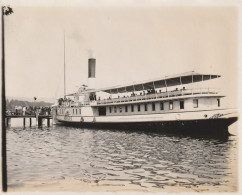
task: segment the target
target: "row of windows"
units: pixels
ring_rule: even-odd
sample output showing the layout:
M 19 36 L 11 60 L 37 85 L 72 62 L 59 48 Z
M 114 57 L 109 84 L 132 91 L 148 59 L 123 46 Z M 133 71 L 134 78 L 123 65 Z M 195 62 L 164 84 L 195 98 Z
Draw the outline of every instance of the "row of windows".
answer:
M 61 114 L 64 114 L 64 109 L 59 109 L 59 113 Z
M 72 111 L 73 116 L 75 114 L 81 114 L 81 109 L 73 108 Z M 109 112 L 112 113 L 112 112 L 117 113 L 117 106 L 112 106 L 114 107 L 109 107 Z M 198 99 L 193 99 L 193 108 L 198 108 Z M 184 100 L 180 100 L 182 101 L 179 101 L 180 105 L 180 109 L 185 109 Z M 160 102 L 159 104 L 159 108 L 160 110 L 164 110 L 164 102 Z M 169 110 L 173 110 L 173 101 L 169 101 Z M 150 104 L 152 104 L 152 111 L 155 111 L 156 109 L 156 103 L 154 102 Z M 148 111 L 148 105 L 146 102 L 144 105 L 144 111 Z M 141 104 L 138 104 L 137 107 L 137 111 L 140 112 L 141 110 Z M 128 105 L 125 105 L 124 108 L 124 112 L 128 112 Z M 134 106 L 136 105 L 131 105 L 130 108 L 131 112 L 134 112 Z M 123 108 L 121 105 L 119 108 L 119 112 L 121 113 L 123 112 Z M 59 109 L 59 113 L 62 114 L 64 114 L 64 109 Z M 217 99 L 217 106 L 220 107 L 220 99 Z M 79 113 L 78 112 L 79 109 Z
M 193 99 L 193 108 L 198 108 L 198 103 L 199 105 L 198 99 Z M 115 107 L 109 107 L 109 112 L 112 113 L 112 112 L 116 113 L 117 111 L 117 106 L 113 106 Z M 185 107 L 184 100 L 180 100 L 182 101 L 179 101 L 180 105 L 180 109 L 184 109 Z M 169 110 L 173 110 L 173 101 L 169 101 Z M 160 102 L 159 104 L 160 110 L 164 110 L 164 102 Z M 152 106 L 152 111 L 155 111 L 156 109 L 156 105 L 153 101 Z M 147 105 L 149 104 L 145 103 L 144 106 L 144 111 L 148 111 L 148 107 Z M 141 104 L 138 104 L 137 107 L 138 112 L 142 111 L 141 110 Z M 133 111 L 134 113 L 134 105 L 131 105 L 130 109 L 132 113 Z M 126 112 L 128 112 L 128 105 L 125 105 L 124 110 Z M 217 99 L 217 106 L 220 107 L 220 99 Z M 123 109 L 123 108 L 121 105 L 119 108 L 119 112 L 122 113 Z
M 73 115 L 76 114 L 81 114 L 81 109 L 76 109 L 72 109 L 72 113 Z M 61 114 L 64 114 L 64 109 L 59 109 L 59 113 Z M 79 110 L 79 112 L 77 111 Z
M 109 112 L 112 113 L 112 112 L 116 113 L 117 111 L 117 106 L 113 106 L 115 107 L 109 107 Z M 163 110 L 164 110 L 164 102 L 160 102 L 159 105 L 161 106 L 159 106 L 160 108 L 158 109 Z M 184 100 L 180 101 L 180 109 L 184 109 L 184 101 L 182 101 Z M 169 109 L 172 110 L 173 110 L 173 103 L 171 100 L 169 103 Z M 156 109 L 156 105 L 154 102 L 150 104 L 152 104 L 152 111 L 155 111 Z M 144 105 L 144 111 L 148 111 L 148 105 L 146 102 Z M 138 104 L 137 107 L 137 111 L 140 112 L 141 110 L 141 104 Z M 128 107 L 130 106 L 126 105 L 124 107 L 124 112 L 128 112 Z M 134 112 L 134 105 L 131 105 L 130 108 L 131 112 Z M 121 113 L 123 112 L 123 108 L 121 105 L 119 108 L 119 112 Z

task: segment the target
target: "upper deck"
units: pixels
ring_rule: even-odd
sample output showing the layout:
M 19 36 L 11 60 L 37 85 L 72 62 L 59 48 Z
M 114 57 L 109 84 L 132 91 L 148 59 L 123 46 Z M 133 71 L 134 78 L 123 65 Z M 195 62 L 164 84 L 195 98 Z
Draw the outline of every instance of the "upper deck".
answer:
M 200 88 L 198 89 L 184 89 L 176 90 L 165 92 L 157 93 L 142 95 L 137 95 L 129 97 L 122 97 L 110 99 L 99 100 L 95 101 L 92 101 L 88 104 L 93 105 L 102 105 L 111 104 L 124 103 L 128 103 L 144 101 L 164 100 L 169 100 L 173 99 L 177 97 L 182 98 L 187 98 L 191 96 L 200 96 L 198 95 L 205 96 L 222 96 L 224 95 L 220 95 L 220 90 L 215 88 Z
M 182 74 L 164 77 L 146 81 L 133 83 L 134 84 L 122 85 L 113 87 L 98 89 L 88 89 L 80 90 L 76 93 L 68 95 L 71 96 L 85 96 L 84 100 L 79 101 L 77 97 L 75 102 L 70 102 L 67 104 L 61 104 L 68 106 L 89 106 L 87 105 L 96 106 L 108 105 L 121 104 L 128 104 L 133 103 L 154 101 L 165 100 L 170 100 L 178 98 L 185 98 L 203 96 L 212 96 L 223 97 L 219 93 L 219 89 L 211 88 L 195 88 L 193 87 L 189 88 L 185 88 L 190 84 L 209 80 L 221 77 L 219 75 L 215 75 L 201 74 L 193 72 L 189 72 Z M 109 98 L 104 98 L 96 97 L 97 92 L 104 92 L 109 94 Z M 178 88 L 172 90 L 170 88 L 174 86 Z M 116 96 L 115 99 L 112 95 Z
M 95 93 L 101 91 L 111 94 L 116 94 L 130 92 L 140 91 L 154 89 L 158 89 L 166 88 L 167 92 L 167 88 L 171 87 L 184 85 L 211 80 L 214 79 L 221 77 L 220 75 L 204 74 L 197 73 L 193 71 L 192 72 L 188 72 L 176 75 L 167 76 L 150 80 L 147 80 L 138 82 L 134 82 L 129 84 L 110 87 L 98 89 L 89 89 L 82 92 L 85 93 Z
M 70 102 L 67 104 L 64 103 L 63 105 L 74 107 L 85 106 L 99 106 L 108 105 L 123 104 L 127 104 L 143 102 L 160 101 L 167 101 L 179 98 L 179 99 L 183 99 L 191 97 L 205 97 L 203 96 L 211 97 L 215 96 L 218 97 L 222 97 L 224 96 L 220 94 L 220 89 L 216 88 L 197 88 L 193 89 L 184 89 L 176 90 L 165 92 L 149 94 L 141 95 L 127 96 L 125 97 L 111 98 L 99 100 L 80 101 L 74 102 Z

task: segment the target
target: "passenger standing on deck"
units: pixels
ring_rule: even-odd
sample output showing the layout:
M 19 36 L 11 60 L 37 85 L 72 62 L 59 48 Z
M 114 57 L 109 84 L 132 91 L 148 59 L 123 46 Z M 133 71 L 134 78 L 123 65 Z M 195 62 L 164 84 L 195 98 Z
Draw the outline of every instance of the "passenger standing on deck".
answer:
M 26 113 L 26 107 L 23 107 L 23 115 L 27 114 Z
M 15 105 L 15 115 L 18 115 L 17 105 L 16 107 Z

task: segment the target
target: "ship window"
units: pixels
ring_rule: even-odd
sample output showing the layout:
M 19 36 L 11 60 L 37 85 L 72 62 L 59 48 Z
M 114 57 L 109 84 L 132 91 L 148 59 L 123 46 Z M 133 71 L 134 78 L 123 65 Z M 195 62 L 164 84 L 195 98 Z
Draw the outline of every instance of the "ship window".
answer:
M 106 116 L 106 107 L 99 107 L 99 116 Z
M 109 109 L 109 112 L 112 113 L 112 107 L 110 105 Z
M 152 106 L 152 111 L 155 111 L 155 103 L 153 101 Z
M 147 108 L 147 104 L 144 104 L 145 110 L 145 111 L 149 110 Z
M 115 105 L 114 110 L 115 114 L 117 111 L 117 107 Z
M 140 112 L 140 104 L 138 104 L 138 112 Z
M 134 105 L 131 105 L 131 112 L 134 112 Z
M 164 103 L 162 102 L 160 102 L 160 110 L 164 110 Z
M 198 108 L 198 99 L 194 99 L 193 102 L 193 106 L 194 108 Z
M 128 106 L 126 104 L 125 108 L 125 112 L 128 112 Z
M 173 102 L 169 102 L 169 109 L 172 110 L 173 110 Z
M 220 99 L 217 99 L 217 104 L 219 108 L 220 106 Z
M 122 106 L 119 107 L 120 113 L 122 112 Z
M 182 101 L 184 100 L 180 101 L 180 109 L 184 109 L 184 101 Z

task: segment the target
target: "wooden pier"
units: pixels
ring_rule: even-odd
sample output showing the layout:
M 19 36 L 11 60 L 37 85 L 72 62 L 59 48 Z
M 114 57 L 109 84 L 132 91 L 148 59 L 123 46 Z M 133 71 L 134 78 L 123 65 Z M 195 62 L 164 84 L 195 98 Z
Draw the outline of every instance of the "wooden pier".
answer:
M 38 127 L 42 127 L 43 123 L 43 120 L 46 119 L 47 119 L 47 126 L 50 127 L 50 119 L 52 119 L 52 116 L 50 115 L 8 115 L 5 117 L 6 127 L 9 127 L 11 124 L 11 119 L 14 118 L 22 118 L 23 120 L 23 127 L 26 127 L 26 120 L 30 119 L 29 120 L 29 125 L 31 128 L 32 124 L 32 119 L 35 118 L 36 120 L 37 125 L 38 123 Z

